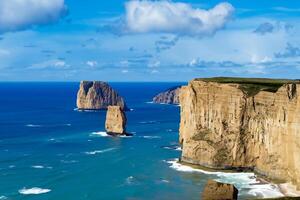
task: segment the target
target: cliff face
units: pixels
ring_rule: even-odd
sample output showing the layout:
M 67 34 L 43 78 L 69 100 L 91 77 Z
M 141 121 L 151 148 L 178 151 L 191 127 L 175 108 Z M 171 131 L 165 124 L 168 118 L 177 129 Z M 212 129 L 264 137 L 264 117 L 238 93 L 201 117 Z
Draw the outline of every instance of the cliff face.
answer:
M 99 81 L 81 81 L 80 86 L 80 88 L 77 94 L 77 105 L 78 109 L 107 109 L 108 106 L 112 105 L 116 105 L 120 106 L 123 110 L 127 110 L 128 109 L 123 98 L 117 94 L 117 92 L 112 89 L 107 83 Z
M 176 87 L 174 88 L 168 89 L 167 91 L 160 93 L 153 98 L 153 103 L 157 103 L 174 104 L 179 104 L 179 99 L 180 87 Z
M 122 135 L 126 134 L 126 123 L 127 121 L 125 113 L 121 108 L 120 106 L 109 106 L 107 112 L 105 126 L 106 130 L 108 134 L 117 135 Z
M 290 181 L 300 187 L 300 84 L 286 84 L 282 86 L 275 92 L 271 92 L 261 91 L 252 96 L 248 96 L 242 90 L 239 84 L 229 84 L 193 80 L 189 85 L 182 88 L 180 97 L 181 111 L 180 134 L 180 141 L 182 144 L 182 161 L 190 163 L 202 165 L 207 167 L 220 169 L 231 168 L 248 168 L 253 169 L 257 172 L 274 179 L 278 179 L 284 181 Z

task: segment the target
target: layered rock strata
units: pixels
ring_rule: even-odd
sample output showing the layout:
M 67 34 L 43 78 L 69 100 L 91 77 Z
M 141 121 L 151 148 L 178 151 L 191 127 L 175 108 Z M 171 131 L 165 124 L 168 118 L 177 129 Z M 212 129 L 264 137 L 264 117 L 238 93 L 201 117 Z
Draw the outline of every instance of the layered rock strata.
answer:
M 180 86 L 176 86 L 178 87 L 171 88 L 165 91 L 160 93 L 153 98 L 153 103 L 157 103 L 172 104 L 179 104 L 179 100 Z
M 118 94 L 115 90 L 110 87 L 107 83 L 99 81 L 81 81 L 79 90 L 77 94 L 77 105 L 78 109 L 89 110 L 107 109 L 108 106 L 112 105 L 112 106 L 116 105 L 121 107 L 124 111 L 128 109 L 123 98 L 120 96 Z
M 267 177 L 285 182 L 291 182 L 300 188 L 300 85 L 296 83 L 283 84 L 274 90 L 274 88 L 268 88 L 271 83 L 265 84 L 267 88 L 261 91 L 256 89 L 261 85 L 251 84 L 229 83 L 221 83 L 198 80 L 193 80 L 186 86 L 182 87 L 180 98 L 181 110 L 180 133 L 180 141 L 182 145 L 182 153 L 181 160 L 188 163 L 197 164 L 210 168 L 221 169 L 235 168 L 236 169 L 251 169 L 260 174 L 267 176 Z
M 105 126 L 106 130 L 109 135 L 126 135 L 126 126 L 127 120 L 126 115 L 123 109 L 119 106 L 108 106 L 108 110 L 107 110 Z

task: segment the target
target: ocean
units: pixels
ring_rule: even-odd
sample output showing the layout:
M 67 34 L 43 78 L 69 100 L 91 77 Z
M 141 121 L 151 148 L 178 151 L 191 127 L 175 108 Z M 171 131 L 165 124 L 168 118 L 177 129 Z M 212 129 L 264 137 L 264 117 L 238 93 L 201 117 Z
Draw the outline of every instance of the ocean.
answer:
M 200 199 L 201 193 L 207 180 L 212 178 L 221 181 L 235 184 L 240 191 L 239 199 L 245 199 L 252 197 L 273 197 L 282 196 L 276 185 L 268 184 L 258 184 L 253 173 L 236 173 L 208 172 L 182 165 L 176 161 L 180 156 L 181 152 L 178 142 L 178 132 L 180 116 L 180 106 L 171 105 L 151 104 L 152 97 L 158 93 L 167 89 L 185 83 L 109 83 L 126 101 L 131 111 L 127 113 L 128 122 L 127 127 L 128 132 L 133 133 L 133 137 L 110 137 L 105 132 L 104 126 L 106 111 L 95 111 L 83 112 L 76 110 L 76 95 L 80 83 L 0 83 L 0 199 L 28 199 L 75 200 L 79 199 L 100 200 L 144 199 L 159 200 Z

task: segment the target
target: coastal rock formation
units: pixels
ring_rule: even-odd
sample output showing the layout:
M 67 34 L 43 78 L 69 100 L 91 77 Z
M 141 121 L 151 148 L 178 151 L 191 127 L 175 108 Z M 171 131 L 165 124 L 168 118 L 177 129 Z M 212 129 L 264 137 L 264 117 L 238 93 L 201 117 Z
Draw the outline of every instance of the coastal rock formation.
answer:
M 208 180 L 208 181 L 202 193 L 202 200 L 237 200 L 238 195 L 238 191 L 235 187 L 234 185 L 217 182 L 213 180 Z
M 128 109 L 123 98 L 119 96 L 117 92 L 110 87 L 107 83 L 99 81 L 81 81 L 80 86 L 80 88 L 77 94 L 77 105 L 78 109 L 94 110 L 103 109 L 107 109 L 108 106 L 112 105 L 116 105 L 120 106 L 123 110 L 127 110 Z
M 119 106 L 108 106 L 108 110 L 107 110 L 105 126 L 107 133 L 111 135 L 126 135 L 126 123 L 127 121 L 125 113 L 123 109 Z
M 180 134 L 180 141 L 182 145 L 182 152 L 181 161 L 189 163 L 197 164 L 211 168 L 220 169 L 236 168 L 237 169 L 251 169 L 260 174 L 272 179 L 284 182 L 291 182 L 300 188 L 300 85 L 297 81 L 284 83 L 279 81 L 261 81 L 257 83 L 253 81 L 243 83 L 242 81 L 230 82 L 205 81 L 201 79 L 197 79 L 192 81 L 186 86 L 182 88 L 180 97 L 181 111 Z
M 178 86 L 169 89 L 161 93 L 160 93 L 153 98 L 153 103 L 157 103 L 174 104 L 179 104 L 179 100 L 180 86 Z

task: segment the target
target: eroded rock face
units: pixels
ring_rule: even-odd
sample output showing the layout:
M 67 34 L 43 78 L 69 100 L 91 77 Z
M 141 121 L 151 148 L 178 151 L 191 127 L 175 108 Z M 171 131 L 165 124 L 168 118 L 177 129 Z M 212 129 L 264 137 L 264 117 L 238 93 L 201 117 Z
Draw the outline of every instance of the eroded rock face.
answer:
M 153 103 L 157 103 L 174 104 L 179 104 L 179 99 L 180 87 L 175 87 L 173 88 L 167 90 L 167 91 L 160 93 L 153 98 Z
M 107 110 L 105 126 L 107 133 L 111 135 L 126 135 L 126 123 L 127 121 L 125 113 L 123 109 L 119 106 L 108 106 L 108 110 Z
M 238 195 L 238 191 L 235 187 L 234 185 L 217 182 L 213 180 L 208 180 L 208 181 L 202 193 L 202 200 L 237 200 Z
M 80 86 L 80 88 L 77 95 L 77 105 L 78 109 L 90 109 L 94 110 L 103 109 L 107 109 L 107 107 L 111 105 L 115 105 L 120 106 L 123 110 L 127 110 L 128 109 L 123 98 L 119 96 L 117 92 L 110 87 L 107 83 L 99 81 L 81 81 Z
M 180 97 L 181 111 L 180 134 L 180 141 L 182 145 L 182 155 L 181 160 L 185 162 L 202 165 L 207 167 L 219 169 L 234 168 L 249 168 L 270 178 L 294 183 L 300 188 L 300 91 L 300 84 L 286 84 L 281 87 L 275 93 L 262 91 L 253 96 L 249 97 L 243 93 L 238 84 L 224 84 L 194 80 L 189 85 L 182 88 Z

